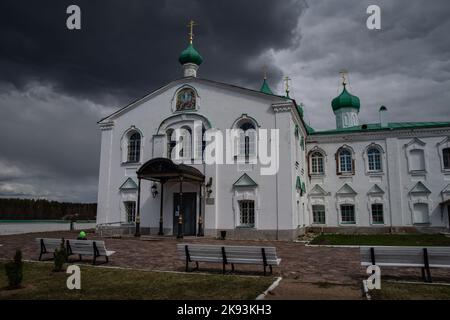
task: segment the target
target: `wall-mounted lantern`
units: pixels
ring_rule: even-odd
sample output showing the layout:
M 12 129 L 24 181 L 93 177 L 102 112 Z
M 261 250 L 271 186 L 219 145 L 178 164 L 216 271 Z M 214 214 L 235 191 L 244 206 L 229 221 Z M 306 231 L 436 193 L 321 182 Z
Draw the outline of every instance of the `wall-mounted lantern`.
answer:
M 156 197 L 158 194 L 156 183 L 153 183 L 151 187 L 151 193 L 153 197 L 153 198 L 157 198 Z

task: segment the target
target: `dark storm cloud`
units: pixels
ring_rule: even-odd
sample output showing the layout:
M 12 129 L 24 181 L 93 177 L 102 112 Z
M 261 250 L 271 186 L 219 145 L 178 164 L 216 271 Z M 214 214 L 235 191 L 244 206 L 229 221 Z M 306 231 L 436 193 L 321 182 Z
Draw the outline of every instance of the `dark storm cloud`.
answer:
M 426 2 L 419 0 L 381 0 L 377 1 L 365 0 L 347 0 L 337 1 L 315 0 L 309 2 L 309 7 L 301 19 L 297 33 L 302 35 L 300 45 L 278 53 L 275 59 L 282 69 L 290 72 L 293 83 L 292 95 L 305 102 L 308 117 L 314 127 L 322 129 L 333 129 L 335 120 L 330 105 L 331 101 L 338 93 L 339 70 L 344 69 L 350 70 L 350 91 L 359 96 L 362 104 L 360 115 L 361 122 L 378 122 L 378 108 L 382 105 L 389 107 L 389 121 L 450 121 L 450 39 L 448 35 L 450 28 L 450 3 L 446 0 L 434 0 Z M 381 9 L 381 30 L 368 30 L 366 26 L 367 7 L 372 4 L 377 4 Z
M 148 92 L 182 75 L 177 61 L 179 53 L 187 46 L 187 22 L 192 18 L 200 24 L 195 30 L 195 45 L 205 59 L 199 75 L 223 81 L 241 82 L 256 85 L 261 77 L 261 70 L 247 68 L 248 64 L 264 50 L 269 48 L 280 49 L 289 46 L 293 40 L 292 32 L 305 5 L 302 0 L 294 1 L 215 1 L 198 0 L 194 1 L 129 1 L 117 0 L 99 1 L 85 0 L 69 1 L 51 0 L 27 1 L 1 1 L 0 37 L 2 41 L 0 55 L 0 80 L 16 84 L 20 88 L 31 80 L 50 82 L 63 92 L 94 99 L 113 97 L 122 103 Z M 82 31 L 69 31 L 65 25 L 67 16 L 66 9 L 69 4 L 77 4 L 82 10 Z M 275 70 L 276 76 L 281 77 L 281 72 Z
M 261 65 L 268 65 L 271 79 L 281 79 L 281 71 L 268 51 L 288 48 L 298 40 L 292 34 L 306 5 L 303 0 L 271 1 L 208 1 L 204 0 L 182 1 L 142 1 L 106 0 L 102 1 L 82 0 L 71 1 L 59 0 L 26 1 L 22 0 L 1 0 L 0 5 L 0 134 L 3 138 L 0 143 L 0 197 L 44 197 L 61 200 L 78 201 L 96 201 L 100 143 L 100 131 L 95 122 L 118 107 L 182 75 L 182 70 L 177 60 L 180 53 L 188 44 L 186 23 L 192 18 L 199 24 L 195 31 L 195 46 L 205 59 L 198 74 L 206 78 L 254 87 L 261 84 Z M 69 31 L 66 27 L 66 8 L 73 3 L 81 7 L 82 31 Z

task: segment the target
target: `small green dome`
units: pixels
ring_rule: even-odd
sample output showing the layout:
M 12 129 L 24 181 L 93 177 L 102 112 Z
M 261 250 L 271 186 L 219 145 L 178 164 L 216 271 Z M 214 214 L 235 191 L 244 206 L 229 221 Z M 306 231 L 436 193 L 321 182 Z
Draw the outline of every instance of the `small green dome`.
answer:
M 263 83 L 260 89 L 260 93 L 261 92 L 268 94 L 273 94 L 273 93 L 270 88 L 265 78 L 263 82 Z
M 203 61 L 203 58 L 194 48 L 192 43 L 190 43 L 186 49 L 180 54 L 179 59 L 180 64 L 185 65 L 183 64 L 189 63 L 193 63 L 199 66 Z
M 352 108 L 357 109 L 358 113 L 360 109 L 360 100 L 358 97 L 351 94 L 347 91 L 345 86 L 344 84 L 344 88 L 341 94 L 337 97 L 332 100 L 332 107 L 333 111 L 336 111 L 342 108 Z

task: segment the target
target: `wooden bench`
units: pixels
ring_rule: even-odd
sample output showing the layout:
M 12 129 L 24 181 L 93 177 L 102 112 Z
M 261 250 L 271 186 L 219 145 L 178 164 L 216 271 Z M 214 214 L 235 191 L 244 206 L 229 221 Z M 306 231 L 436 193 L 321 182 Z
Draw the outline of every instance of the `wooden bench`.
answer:
M 278 266 L 281 261 L 277 256 L 275 247 L 236 246 L 213 245 L 193 244 L 185 244 L 177 244 L 177 250 L 179 259 L 185 260 L 187 273 L 189 270 L 189 262 L 196 262 L 196 269 L 199 268 L 198 262 L 221 263 L 223 267 L 223 273 L 225 274 L 227 264 L 231 264 L 232 271 L 235 270 L 234 264 L 248 264 L 263 265 L 264 275 L 266 275 L 266 269 L 268 266 L 272 275 L 272 266 Z
M 39 260 L 40 261 L 41 260 L 43 255 L 48 253 L 52 253 L 54 257 L 54 255 L 57 248 L 59 250 L 63 241 L 63 239 L 45 238 L 37 238 L 35 239 L 40 249 Z
M 450 247 L 386 247 L 376 246 L 372 247 L 366 246 L 360 248 L 361 262 L 361 266 L 366 266 L 373 265 L 389 267 L 414 267 L 421 268 L 423 280 L 427 282 L 432 282 L 431 272 L 430 268 L 450 268 Z
M 97 240 L 66 240 L 66 247 L 68 252 L 68 256 L 79 254 L 79 260 L 81 261 L 83 255 L 88 255 L 93 256 L 93 264 L 95 265 L 98 257 L 103 256 L 105 257 L 106 263 L 110 261 L 108 257 L 115 253 L 115 251 L 108 251 L 105 246 L 105 242 Z

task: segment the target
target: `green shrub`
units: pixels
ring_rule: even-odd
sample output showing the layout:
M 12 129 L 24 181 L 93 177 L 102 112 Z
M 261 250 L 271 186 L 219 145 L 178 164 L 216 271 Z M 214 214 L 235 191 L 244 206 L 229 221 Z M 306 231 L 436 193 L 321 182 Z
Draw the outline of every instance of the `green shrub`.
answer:
M 67 251 L 64 244 L 64 240 L 63 238 L 60 247 L 60 248 L 55 250 L 54 259 L 54 270 L 55 272 L 59 272 L 63 271 L 64 264 L 67 260 L 68 254 L 67 256 Z
M 8 280 L 9 286 L 10 289 L 14 289 L 19 288 L 22 282 L 23 276 L 23 269 L 22 254 L 21 250 L 17 250 L 14 257 L 13 261 L 11 261 L 5 264 L 5 269 Z

